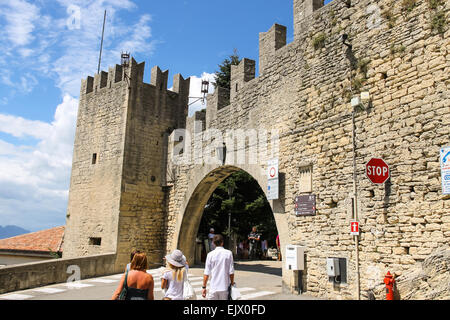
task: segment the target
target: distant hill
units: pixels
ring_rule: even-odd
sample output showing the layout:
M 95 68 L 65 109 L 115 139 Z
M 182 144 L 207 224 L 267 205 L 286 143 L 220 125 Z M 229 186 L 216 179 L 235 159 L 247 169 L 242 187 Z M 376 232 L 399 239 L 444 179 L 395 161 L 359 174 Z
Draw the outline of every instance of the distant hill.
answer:
M 28 233 L 30 233 L 30 231 L 29 231 L 17 226 L 4 226 L 6 227 L 0 226 L 0 239 L 3 239 L 12 237 Z

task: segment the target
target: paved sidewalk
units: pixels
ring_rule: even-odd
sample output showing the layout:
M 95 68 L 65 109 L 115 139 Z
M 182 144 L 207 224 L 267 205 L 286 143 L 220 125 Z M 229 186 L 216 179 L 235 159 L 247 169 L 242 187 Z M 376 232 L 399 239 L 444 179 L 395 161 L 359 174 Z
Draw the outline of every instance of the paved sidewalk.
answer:
M 282 269 L 281 271 L 282 261 L 264 260 L 250 261 L 244 260 L 242 261 L 235 261 L 235 279 L 238 289 L 241 288 L 255 287 L 262 292 L 272 292 L 271 296 L 265 296 L 258 298 L 262 300 L 319 300 L 318 298 L 304 294 L 300 295 L 285 293 L 282 292 Z M 191 273 L 197 275 L 203 275 L 203 267 L 191 267 Z
M 275 261 L 236 261 L 235 268 L 235 279 L 238 288 L 241 292 L 242 300 L 317 300 L 316 298 L 306 295 L 298 295 L 283 293 L 281 282 L 281 262 Z M 113 293 L 117 287 L 122 274 L 115 275 L 89 279 L 84 279 L 78 282 L 56 284 L 39 288 L 31 289 L 0 295 L 0 300 L 107 300 L 111 298 Z M 204 300 L 201 296 L 201 290 L 204 268 L 201 266 L 193 266 L 190 270 L 189 274 L 191 283 L 196 291 L 198 300 Z M 161 288 L 161 269 L 147 270 L 154 277 L 155 283 L 154 292 L 156 300 L 161 300 L 163 296 Z

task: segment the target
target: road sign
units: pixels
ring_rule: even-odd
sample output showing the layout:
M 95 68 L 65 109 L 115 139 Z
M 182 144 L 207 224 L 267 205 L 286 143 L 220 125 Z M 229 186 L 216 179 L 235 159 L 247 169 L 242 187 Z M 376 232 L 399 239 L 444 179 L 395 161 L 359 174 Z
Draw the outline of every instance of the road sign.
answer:
M 442 183 L 442 193 L 445 194 L 450 194 L 450 146 L 441 149 L 440 154 L 441 175 Z
M 383 159 L 377 158 L 372 158 L 366 165 L 366 175 L 372 183 L 377 184 L 383 184 L 389 179 L 390 175 L 390 170 L 388 165 Z
M 277 179 L 272 179 L 268 181 L 267 200 L 277 200 L 279 197 L 279 180 Z
M 305 195 L 301 196 L 297 196 L 295 200 L 295 212 L 296 216 L 312 216 L 316 215 L 316 195 Z
M 351 230 L 351 235 L 358 236 L 360 235 L 359 224 L 360 223 L 356 221 L 352 221 L 350 224 Z
M 268 176 L 267 175 L 268 179 L 277 179 L 279 178 L 278 169 L 278 159 L 275 159 L 268 161 L 268 168 L 267 172 Z
M 267 199 L 270 200 L 277 200 L 279 197 L 279 182 L 278 163 L 278 159 L 273 159 L 268 161 L 268 165 L 267 174 L 268 182 Z

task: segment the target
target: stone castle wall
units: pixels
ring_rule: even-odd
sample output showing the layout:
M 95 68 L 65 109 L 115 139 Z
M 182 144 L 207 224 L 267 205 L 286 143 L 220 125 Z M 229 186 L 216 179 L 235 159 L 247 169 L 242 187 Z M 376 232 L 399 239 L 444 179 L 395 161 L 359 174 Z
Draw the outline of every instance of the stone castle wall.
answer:
M 246 59 L 232 69 L 231 90 L 220 88 L 208 100 L 208 109 L 186 120 L 190 81 L 175 75 L 173 92 L 167 90 L 167 73 L 154 67 L 150 85 L 143 82 L 144 65 L 132 61 L 129 69 L 119 66 L 83 81 L 75 143 L 64 252 L 65 258 L 112 252 L 117 254 L 115 268 L 120 271 L 128 261 L 130 251 L 135 248 L 146 251 L 153 265 L 161 263 L 165 252 L 178 247 L 192 260 L 194 242 L 204 205 L 218 184 L 235 171 L 244 169 L 255 178 L 264 191 L 267 187 L 267 160 L 273 158 L 269 150 L 255 148 L 252 140 L 241 146 L 228 139 L 212 141 L 213 132 L 223 133 L 230 129 L 253 130 L 266 140 L 279 135 L 280 198 L 271 202 L 283 248 L 288 244 L 298 244 L 306 247 L 306 266 L 302 279 L 302 291 L 325 298 L 354 299 L 357 284 L 354 240 L 349 233 L 353 184 L 352 109 L 350 99 L 362 92 L 370 92 L 371 102 L 356 110 L 356 163 L 359 216 L 362 230 L 359 245 L 361 294 L 366 299 L 368 289 L 379 287 L 387 270 L 402 276 L 413 270 L 433 252 L 447 249 L 450 232 L 450 198 L 441 194 L 439 148 L 450 144 L 449 53 L 448 27 L 438 17 L 448 17 L 449 3 L 442 1 L 432 8 L 429 1 L 358 0 L 334 1 L 327 5 L 315 0 L 294 0 L 294 42 L 286 44 L 286 27 L 278 25 L 260 34 L 259 75 L 254 60 Z M 364 176 L 364 166 L 372 157 L 382 157 L 390 166 L 392 178 L 383 186 L 372 185 Z M 328 257 L 346 258 L 347 283 L 333 284 L 327 277 L 325 264 Z M 294 200 L 297 195 L 313 193 L 317 196 L 317 215 L 310 217 L 295 217 Z M 216 157 L 216 150 L 223 142 L 227 144 L 227 159 L 225 164 L 200 158 L 200 149 L 208 147 L 210 160 Z M 183 146 L 183 152 L 194 154 L 193 160 L 181 165 L 174 163 L 171 156 L 176 146 Z M 297 275 L 283 266 L 283 284 L 290 291 L 298 285 Z M 176 138 L 172 130 L 186 127 L 192 138 L 199 137 L 201 144 Z M 242 147 L 247 159 L 257 155 L 258 163 L 235 163 L 233 154 Z M 100 247 L 89 241 L 101 237 Z M 92 164 L 93 153 L 97 153 L 96 164 Z M 348 36 L 347 45 L 343 43 L 343 34 Z
M 448 246 L 450 232 L 449 215 L 449 197 L 441 194 L 439 149 L 450 144 L 449 53 L 448 27 L 443 34 L 432 28 L 433 17 L 443 11 L 448 17 L 449 5 L 446 1 L 432 10 L 428 1 L 417 1 L 410 7 L 403 1 L 354 1 L 334 1 L 323 8 L 308 0 L 306 6 L 317 9 L 308 16 L 305 10 L 299 19 L 295 18 L 295 41 L 286 45 L 285 28 L 276 24 L 266 33 L 260 35 L 259 76 L 255 78 L 254 61 L 245 58 L 239 67 L 233 67 L 231 92 L 225 95 L 223 88 L 208 100 L 204 129 L 278 129 L 280 133 L 280 171 L 285 177 L 280 200 L 271 202 L 283 242 L 306 246 L 306 269 L 303 276 L 304 290 L 317 296 L 341 299 L 355 299 L 356 275 L 354 240 L 349 233 L 353 184 L 352 147 L 352 110 L 350 99 L 361 92 L 370 92 L 371 103 L 356 112 L 356 160 L 359 215 L 362 231 L 359 246 L 361 294 L 367 298 L 367 290 L 381 284 L 387 270 L 402 275 L 412 270 L 429 255 Z M 207 183 L 198 176 L 207 174 L 204 165 L 180 166 L 176 185 L 170 196 L 169 219 L 169 236 L 174 247 L 182 232 L 182 221 L 192 208 L 188 199 Z M 382 157 L 391 167 L 391 179 L 383 186 L 373 185 L 365 176 L 365 164 L 373 157 Z M 326 274 L 326 257 L 347 258 L 347 284 L 332 284 Z M 317 194 L 317 215 L 313 217 L 297 217 L 293 214 L 295 196 L 306 193 Z M 286 285 L 292 287 L 296 280 L 291 271 L 283 270 L 283 278 Z M 305 186 L 302 176 L 306 169 L 312 168 L 312 187 Z M 304 1 L 294 1 L 294 12 L 298 13 Z M 342 34 L 347 34 L 351 49 L 342 43 Z M 262 156 L 259 171 L 265 171 L 266 159 Z M 210 166 L 212 173 L 219 166 Z M 257 179 L 264 190 L 264 181 Z
M 123 149 L 125 134 L 127 103 L 128 96 L 127 85 L 123 78 L 123 69 L 119 65 L 109 71 L 83 81 L 81 89 L 74 149 L 68 208 L 67 213 L 64 247 L 64 258 L 72 258 L 116 251 L 119 221 L 119 211 L 122 179 Z M 101 238 L 101 246 L 90 244 L 90 238 Z M 94 153 L 97 156 L 93 165 Z
M 145 63 L 138 64 L 133 59 L 129 67 L 118 66 L 84 81 L 83 80 L 76 134 L 67 220 L 67 229 L 64 244 L 64 257 L 74 257 L 111 252 L 117 253 L 116 270 L 122 270 L 129 261 L 131 249 L 140 249 L 147 253 L 151 265 L 160 265 L 165 251 L 165 217 L 166 195 L 164 188 L 168 133 L 175 128 L 185 126 L 189 88 L 189 79 L 184 80 L 181 75 L 175 75 L 173 83 L 173 91 L 167 90 L 168 71 L 162 72 L 158 67 L 152 68 L 151 84 L 143 83 Z M 92 242 L 93 238 L 101 239 L 101 243 Z M 94 153 L 97 153 L 95 165 L 92 160 Z

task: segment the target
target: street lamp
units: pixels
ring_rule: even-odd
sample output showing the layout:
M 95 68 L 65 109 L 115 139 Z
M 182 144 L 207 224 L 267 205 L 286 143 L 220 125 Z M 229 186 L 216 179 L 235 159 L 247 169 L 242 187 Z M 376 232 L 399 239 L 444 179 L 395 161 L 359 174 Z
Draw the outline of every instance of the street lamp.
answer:
M 228 240 L 229 246 L 231 249 L 231 207 L 228 216 Z M 235 185 L 232 184 L 228 185 L 228 193 L 230 201 L 230 205 L 231 203 L 231 198 L 234 191 L 234 186 Z

